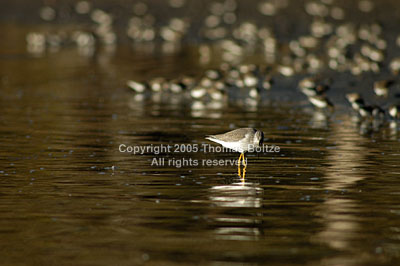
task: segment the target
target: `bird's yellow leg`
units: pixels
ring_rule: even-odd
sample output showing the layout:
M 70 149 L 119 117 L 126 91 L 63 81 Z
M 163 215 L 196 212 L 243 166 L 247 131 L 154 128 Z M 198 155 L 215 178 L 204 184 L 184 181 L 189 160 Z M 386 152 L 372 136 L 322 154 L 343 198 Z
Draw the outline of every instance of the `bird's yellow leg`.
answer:
M 241 153 L 238 160 L 238 164 L 240 167 L 242 157 L 243 155 L 243 153 Z
M 245 176 L 247 165 L 245 160 L 245 156 L 243 152 L 242 154 L 242 159 L 244 167 L 243 168 L 243 176 L 241 176 L 242 180 L 242 182 L 245 182 Z
M 240 159 L 241 161 L 242 153 L 239 157 L 238 162 L 238 175 L 241 176 L 240 163 Z

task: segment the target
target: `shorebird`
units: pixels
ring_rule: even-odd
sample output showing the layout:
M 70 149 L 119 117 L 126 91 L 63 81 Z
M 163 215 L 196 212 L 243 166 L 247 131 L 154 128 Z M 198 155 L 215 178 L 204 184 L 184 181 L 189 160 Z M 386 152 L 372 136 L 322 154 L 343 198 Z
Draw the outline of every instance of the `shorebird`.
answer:
M 365 103 L 363 99 L 359 93 L 348 93 L 347 95 L 346 93 L 346 98 L 349 102 L 354 110 L 357 111 L 361 108 L 365 106 Z
M 396 119 L 400 119 L 400 105 L 393 105 L 389 107 L 389 115 L 392 117 L 390 118 Z
M 329 90 L 329 86 L 326 84 L 321 83 L 318 79 L 312 77 L 308 77 L 301 80 L 298 85 L 300 89 L 306 96 L 311 97 L 317 96 L 320 95 L 324 95 L 327 90 Z
M 314 96 L 309 96 L 308 98 L 311 103 L 315 106 L 319 108 L 328 108 L 332 111 L 334 107 L 332 103 L 326 96 L 322 95 L 318 95 Z
M 374 82 L 374 87 L 373 89 L 376 95 L 378 96 L 387 97 L 389 93 L 389 87 L 393 85 L 394 83 L 394 81 L 390 80 L 380 80 L 382 81 L 378 81 Z
M 254 128 L 240 128 L 222 134 L 214 135 L 210 135 L 206 136 L 206 139 L 220 144 L 225 147 L 241 153 L 238 160 L 238 167 L 240 170 L 240 160 L 243 159 L 243 164 L 246 168 L 245 158 L 244 153 L 252 149 L 262 146 L 264 136 L 263 132 Z

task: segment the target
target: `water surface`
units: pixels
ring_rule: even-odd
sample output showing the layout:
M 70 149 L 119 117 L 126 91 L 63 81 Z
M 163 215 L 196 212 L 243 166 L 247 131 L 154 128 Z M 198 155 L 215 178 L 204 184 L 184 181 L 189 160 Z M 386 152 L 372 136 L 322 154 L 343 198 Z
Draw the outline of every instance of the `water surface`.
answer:
M 180 265 L 196 264 L 213 265 L 396 265 L 400 259 L 400 166 L 399 132 L 387 124 L 376 130 L 370 125 L 355 122 L 341 95 L 336 111 L 330 115 L 313 109 L 294 87 L 279 85 L 257 103 L 240 102 L 197 103 L 178 95 L 136 95 L 125 86 L 126 79 L 159 75 L 172 75 L 202 69 L 181 54 L 143 59 L 143 54 L 122 48 L 115 51 L 102 50 L 93 57 L 83 57 L 74 47 L 37 57 L 26 53 L 25 46 L 16 41 L 16 46 L 4 45 L 1 62 L 0 121 L 0 229 L 2 265 Z M 255 127 L 264 131 L 266 143 L 280 146 L 280 153 L 247 154 L 248 164 L 245 181 L 237 176 L 237 166 L 151 166 L 153 158 L 163 158 L 167 161 L 238 159 L 237 153 L 173 152 L 133 154 L 119 152 L 119 145 L 144 146 L 211 144 L 203 136 L 222 132 L 239 127 Z M 25 35 L 17 32 L 15 39 Z M 186 55 L 193 51 L 188 46 Z

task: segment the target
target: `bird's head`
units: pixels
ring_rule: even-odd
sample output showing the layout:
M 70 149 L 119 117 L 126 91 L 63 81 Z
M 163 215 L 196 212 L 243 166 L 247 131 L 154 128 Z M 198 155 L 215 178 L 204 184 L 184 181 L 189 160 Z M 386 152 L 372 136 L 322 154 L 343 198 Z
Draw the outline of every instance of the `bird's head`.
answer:
M 255 146 L 257 147 L 261 147 L 263 143 L 264 137 L 264 135 L 262 131 L 258 130 L 256 130 L 256 132 L 254 136 L 254 140 L 253 141 Z

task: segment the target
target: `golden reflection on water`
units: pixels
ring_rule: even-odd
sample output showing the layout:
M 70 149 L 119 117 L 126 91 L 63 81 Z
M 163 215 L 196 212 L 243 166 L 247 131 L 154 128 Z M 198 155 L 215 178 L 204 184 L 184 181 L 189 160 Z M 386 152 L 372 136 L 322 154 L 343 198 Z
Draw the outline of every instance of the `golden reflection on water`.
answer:
M 329 164 L 324 170 L 324 178 L 323 189 L 339 192 L 346 190 L 350 190 L 357 194 L 357 189 L 354 188 L 357 183 L 366 177 L 362 170 L 367 168 L 368 156 L 375 151 L 368 148 L 365 137 L 361 136 L 356 127 L 352 125 L 346 117 L 341 117 L 344 122 L 340 124 L 333 123 L 331 127 L 331 133 L 327 141 L 335 144 L 335 149 L 327 149 L 327 159 Z M 311 240 L 318 243 L 325 244 L 334 249 L 342 251 L 355 251 L 354 243 L 359 236 L 361 227 L 357 214 L 360 207 L 357 200 L 335 194 L 326 196 L 322 204 L 318 206 L 316 214 L 320 217 L 324 227 L 322 231 L 311 237 Z M 353 265 L 361 263 L 366 263 L 371 259 L 370 254 L 364 253 L 357 257 L 340 256 L 322 260 L 324 265 Z

